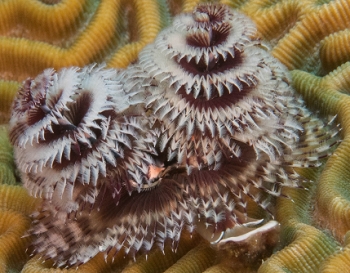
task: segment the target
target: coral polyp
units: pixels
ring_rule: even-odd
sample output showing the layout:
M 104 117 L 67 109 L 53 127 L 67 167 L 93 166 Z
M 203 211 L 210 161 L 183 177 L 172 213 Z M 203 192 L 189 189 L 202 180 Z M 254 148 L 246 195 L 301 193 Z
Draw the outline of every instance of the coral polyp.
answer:
M 309 111 L 292 87 L 288 70 L 270 54 L 257 36 L 255 27 L 249 18 L 223 5 L 207 4 L 198 6 L 192 14 L 182 14 L 175 18 L 171 26 L 163 30 L 154 42 L 141 51 L 138 61 L 123 71 L 91 65 L 84 68 L 71 67 L 57 72 L 50 68 L 36 78 L 26 80 L 15 99 L 10 126 L 10 138 L 15 148 L 16 161 L 25 186 L 31 195 L 44 198 L 41 207 L 33 216 L 34 220 L 29 234 L 36 235 L 32 246 L 33 253 L 41 255 L 44 259 L 53 259 L 57 266 L 76 266 L 88 261 L 100 252 L 110 257 L 121 251 L 133 257 L 138 253 L 148 253 L 156 244 L 161 250 L 167 243 L 176 251 L 182 230 L 197 231 L 210 240 L 218 234 L 235 234 L 235 229 L 260 227 L 259 232 L 276 230 L 277 222 L 271 222 L 264 228 L 260 228 L 274 217 L 274 198 L 284 196 L 282 187 L 301 188 L 306 180 L 294 168 L 316 167 L 331 153 L 338 142 L 340 129 L 333 119 L 324 121 Z M 250 206 L 262 208 L 263 213 L 258 215 L 250 212 Z

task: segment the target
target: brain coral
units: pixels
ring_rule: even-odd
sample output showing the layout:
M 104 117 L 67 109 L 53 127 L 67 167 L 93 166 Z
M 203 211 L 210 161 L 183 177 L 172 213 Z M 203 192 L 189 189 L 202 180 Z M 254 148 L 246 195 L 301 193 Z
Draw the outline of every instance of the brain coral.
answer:
M 263 0 L 235 1 L 226 0 L 222 2 L 240 10 L 254 20 L 261 36 L 270 43 L 271 53 L 291 70 L 293 86 L 303 97 L 310 108 L 324 115 L 336 115 L 343 129 L 343 141 L 326 163 L 324 169 L 305 171 L 301 174 L 317 182 L 310 185 L 308 191 L 289 189 L 286 193 L 294 200 L 282 199 L 277 200 L 277 219 L 281 224 L 281 248 L 271 256 L 259 248 L 250 257 L 244 254 L 245 247 L 214 250 L 199 239 L 191 240 L 184 239 L 184 249 L 174 254 L 169 250 L 165 250 L 166 255 L 156 251 L 149 254 L 147 262 L 141 255 L 134 264 L 130 265 L 120 256 L 106 265 L 100 256 L 86 265 L 86 270 L 112 272 L 117 268 L 126 272 L 137 272 L 144 269 L 150 272 L 175 271 L 191 268 L 199 272 L 224 272 L 233 268 L 247 272 L 328 272 L 345 271 L 348 254 L 349 206 L 349 174 L 347 157 L 349 148 L 349 78 L 350 74 L 348 32 L 350 21 L 350 2 L 345 0 L 325 1 L 294 1 L 290 0 L 272 1 Z M 1 79 L 0 86 L 0 117 L 3 123 L 8 122 L 10 106 L 20 82 L 29 76 L 33 77 L 48 67 L 58 68 L 74 65 L 82 66 L 92 62 L 104 61 L 111 67 L 125 67 L 136 58 L 139 50 L 147 43 L 151 42 L 161 28 L 169 23 L 171 17 L 179 12 L 191 10 L 199 1 L 84 1 L 63 1 L 56 3 L 14 0 L 0 2 L 1 23 L 0 54 Z M 0 252 L 3 271 L 20 270 L 19 260 L 24 265 L 23 272 L 37 272 L 50 268 L 50 263 L 39 264 L 35 257 L 30 260 L 21 251 L 25 248 L 13 241 Z M 24 227 L 25 223 L 18 220 L 18 215 L 25 217 L 34 209 L 32 204 L 25 209 L 2 206 L 1 211 L 15 215 L 12 219 Z M 7 196 L 18 203 L 30 204 L 30 197 L 20 194 L 7 195 L 19 188 L 7 190 L 8 185 L 1 185 L 1 196 Z M 1 166 L 13 166 L 8 146 L 1 145 Z M 17 175 L 14 171 L 7 172 L 1 171 L 3 183 L 16 183 Z M 18 253 L 14 260 L 8 260 L 9 253 Z M 4 244 L 8 237 L 0 236 L 0 246 Z

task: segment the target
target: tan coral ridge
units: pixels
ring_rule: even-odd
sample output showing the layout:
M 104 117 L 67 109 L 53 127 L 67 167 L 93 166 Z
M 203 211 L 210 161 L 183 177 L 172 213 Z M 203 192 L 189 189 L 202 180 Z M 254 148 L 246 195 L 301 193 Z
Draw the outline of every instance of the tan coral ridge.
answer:
M 323 45 L 318 42 L 328 35 L 345 28 L 348 23 L 349 1 L 333 1 L 324 4 L 314 1 L 278 1 L 249 1 L 245 4 L 240 1 L 222 1 L 236 7 L 240 8 L 258 23 L 258 28 L 266 39 L 275 39 L 274 45 L 281 40 L 276 49 L 272 48 L 272 52 L 281 52 L 285 54 L 275 55 L 291 69 L 298 68 L 323 73 L 319 68 L 321 63 L 327 64 L 327 67 L 332 67 L 329 62 L 335 67 L 347 61 L 347 41 L 346 31 L 340 32 L 333 36 L 336 40 L 342 53 L 334 57 L 330 54 L 324 54 L 328 59 L 318 54 L 318 48 L 312 45 Z M 344 116 L 341 127 L 345 128 L 348 121 L 346 117 L 346 103 L 348 104 L 347 95 L 341 93 L 346 93 L 349 88 L 346 80 L 350 76 L 346 65 L 338 68 L 337 73 L 331 73 L 323 79 L 334 79 L 329 86 L 326 81 L 310 76 L 311 82 L 318 84 L 312 86 L 311 90 L 307 85 L 303 87 L 296 86 L 297 90 L 304 94 L 308 94 L 308 101 L 311 106 L 317 98 L 316 108 L 332 115 L 337 114 L 340 118 Z M 340 196 L 348 191 L 346 183 L 349 179 L 346 169 L 346 160 L 340 160 L 326 166 L 326 176 L 322 176 L 323 185 L 329 185 L 330 189 L 336 189 L 336 191 L 331 190 L 329 194 L 331 199 Z M 8 111 L 18 83 L 5 82 L 5 85 L 14 86 L 1 92 L 1 111 Z M 302 240 L 294 242 L 300 246 L 299 250 L 302 272 L 310 272 L 307 262 L 303 264 L 307 257 L 311 258 L 314 254 L 307 252 Z M 282 272 L 288 261 L 292 265 L 288 268 L 293 271 L 293 265 L 296 261 L 290 259 L 281 252 L 273 257 L 281 257 L 282 264 L 276 264 L 275 269 Z M 320 35 L 315 36 L 312 27 L 319 28 L 323 24 L 313 24 L 313 20 L 320 20 L 319 13 L 323 16 L 322 20 L 333 22 L 326 25 L 329 27 L 321 30 Z M 309 41 L 314 39 L 310 46 L 303 47 L 304 50 L 284 50 L 300 43 L 298 39 L 302 41 Z M 326 246 L 323 239 L 312 236 L 314 242 L 318 244 L 319 248 L 315 248 L 316 253 L 321 253 Z M 343 215 L 339 210 L 338 217 L 328 223 L 325 228 L 331 227 L 337 233 L 337 224 Z M 331 101 L 341 95 L 342 111 L 338 113 L 338 105 L 332 104 L 325 104 L 324 101 Z M 348 207 L 348 197 L 344 196 L 343 200 L 336 204 L 334 208 L 342 208 L 345 212 Z M 319 191 L 317 202 L 327 204 L 327 199 L 322 199 L 327 190 Z M 326 257 L 317 255 L 315 268 L 319 268 Z M 337 237 L 341 238 L 349 228 L 345 222 Z M 346 152 L 348 145 L 345 139 L 338 150 Z M 184 1 L 183 7 L 191 6 L 190 11 L 196 1 Z M 329 251 L 324 252 L 331 263 L 332 257 L 327 254 L 334 252 L 336 248 L 332 247 Z M 297 66 L 289 65 L 289 60 L 298 60 Z M 330 207 L 326 209 L 332 216 L 334 210 Z M 263 29 L 271 29 L 272 37 Z M 324 41 L 324 49 L 332 49 Z M 286 13 L 293 14 L 293 18 L 282 15 Z M 274 264 L 274 260 L 267 260 L 266 264 Z M 292 223 L 292 230 L 296 230 L 298 226 Z M 320 92 L 319 86 L 328 86 Z M 289 26 L 285 32 L 281 26 Z M 27 73 L 34 76 L 38 71 Z M 323 216 L 322 209 L 317 215 Z M 295 205 L 290 203 L 290 207 L 294 209 Z M 312 203 L 306 198 L 307 205 Z M 306 233 L 306 238 L 313 233 Z M 331 236 L 332 246 L 335 241 Z M 307 223 L 309 227 L 316 224 Z M 335 164 L 340 167 L 334 168 Z M 285 237 L 290 240 L 291 236 Z M 274 23 L 273 27 L 269 23 Z M 334 155 L 332 158 L 337 159 Z M 41 67 L 40 70 L 46 67 Z

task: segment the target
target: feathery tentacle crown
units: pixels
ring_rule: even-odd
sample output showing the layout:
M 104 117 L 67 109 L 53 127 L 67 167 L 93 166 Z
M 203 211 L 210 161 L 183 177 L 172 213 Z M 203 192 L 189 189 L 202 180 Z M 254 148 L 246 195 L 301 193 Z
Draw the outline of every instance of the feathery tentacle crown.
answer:
M 153 44 L 148 45 L 140 54 L 138 62 L 122 71 L 91 66 L 82 69 L 70 68 L 56 72 L 49 68 L 35 79 L 25 81 L 14 103 L 11 123 L 10 138 L 15 147 L 16 160 L 23 177 L 24 185 L 32 195 L 44 198 L 41 210 L 35 213 L 31 234 L 38 235 L 33 243 L 34 253 L 39 253 L 45 259 L 53 259 L 58 266 L 71 266 L 85 263 L 99 252 L 114 256 L 120 250 L 134 257 L 137 252 L 148 252 L 155 244 L 162 249 L 168 242 L 176 251 L 181 232 L 185 228 L 192 232 L 204 226 L 209 240 L 215 235 L 244 226 L 259 226 L 265 219 L 255 219 L 248 212 L 249 204 L 255 203 L 266 211 L 266 220 L 273 216 L 273 197 L 282 195 L 282 187 L 300 187 L 304 179 L 294 171 L 294 167 L 311 167 L 320 165 L 320 159 L 330 155 L 339 139 L 339 128 L 331 121 L 326 123 L 311 113 L 292 89 L 287 69 L 270 55 L 255 36 L 256 30 L 252 22 L 245 16 L 223 5 L 198 5 L 193 14 L 183 14 L 176 17 L 172 25 L 160 33 Z
M 131 81 L 138 79 L 141 84 L 136 86 L 132 84 L 129 91 L 133 102 L 145 100 L 147 106 L 153 110 L 161 124 L 161 136 L 158 143 L 160 152 L 166 152 L 168 162 L 175 158 L 178 164 L 186 164 L 188 169 L 208 167 L 213 170 L 218 169 L 225 158 L 240 157 L 242 144 L 252 146 L 257 154 L 266 153 L 273 162 L 282 154 L 285 147 L 293 145 L 302 130 L 301 126 L 293 117 L 298 114 L 300 102 L 289 85 L 290 81 L 287 70 L 263 48 L 256 36 L 256 29 L 252 21 L 245 16 L 222 5 L 201 5 L 191 14 L 184 14 L 175 18 L 172 27 L 161 32 L 154 43 L 146 47 L 141 53 Z M 140 85 L 147 90 L 139 93 Z
M 148 179 L 148 166 L 153 164 L 152 158 L 146 152 L 153 153 L 153 143 L 155 139 L 151 132 L 145 130 L 149 122 L 139 115 L 126 115 L 122 112 L 130 111 L 120 83 L 117 79 L 116 70 L 111 69 L 107 70 L 102 67 L 89 66 L 82 69 L 74 67 L 60 70 L 57 74 L 53 69 L 48 69 L 34 79 L 26 80 L 19 92 L 13 107 L 13 114 L 10 123 L 11 130 L 10 139 L 16 148 L 15 152 L 18 168 L 23 172 L 23 181 L 25 186 L 33 196 L 51 199 L 54 193 L 58 196 L 62 196 L 65 191 L 70 193 L 69 198 L 72 198 L 72 194 L 75 183 L 88 184 L 95 188 L 100 177 L 106 177 L 110 169 L 118 169 L 122 178 L 115 183 L 125 183 L 129 191 L 140 188 Z M 144 142 L 135 141 L 142 136 Z M 114 188 L 121 188 L 115 184 Z

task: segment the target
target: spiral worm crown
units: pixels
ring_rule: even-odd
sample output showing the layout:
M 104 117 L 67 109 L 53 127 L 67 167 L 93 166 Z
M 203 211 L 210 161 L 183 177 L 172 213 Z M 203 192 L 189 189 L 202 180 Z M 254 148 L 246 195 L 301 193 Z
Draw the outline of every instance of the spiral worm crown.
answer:
M 122 90 L 121 85 L 117 79 L 117 72 L 112 69 L 107 70 L 102 67 L 89 66 L 82 69 L 76 68 L 63 69 L 57 73 L 50 69 L 46 70 L 34 80 L 28 79 L 20 90 L 14 104 L 12 118 L 10 123 L 11 129 L 10 138 L 15 147 L 18 168 L 23 172 L 24 184 L 32 195 L 51 199 L 54 191 L 61 196 L 66 189 L 72 193 L 75 182 L 96 186 L 100 177 L 106 177 L 109 168 L 116 167 L 122 169 L 116 183 L 125 184 L 129 191 L 139 187 L 147 180 L 147 166 L 153 163 L 153 159 L 143 152 L 147 151 L 152 154 L 154 137 L 141 127 L 146 127 L 145 122 L 136 115 L 130 115 L 120 114 L 128 109 L 128 104 Z M 134 142 L 140 133 L 146 141 L 140 142 Z M 128 171 L 123 170 L 126 164 Z M 116 163 L 122 159 L 123 163 Z

